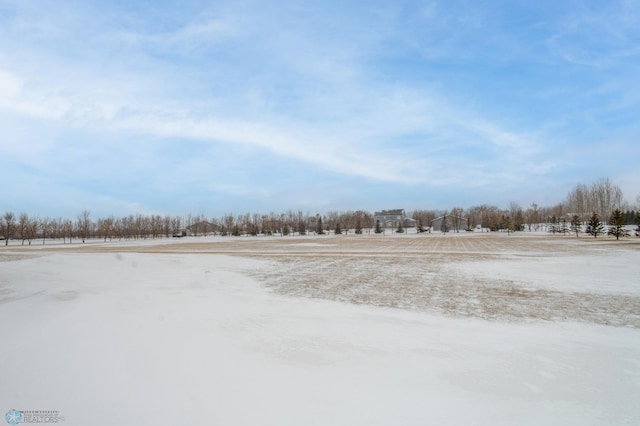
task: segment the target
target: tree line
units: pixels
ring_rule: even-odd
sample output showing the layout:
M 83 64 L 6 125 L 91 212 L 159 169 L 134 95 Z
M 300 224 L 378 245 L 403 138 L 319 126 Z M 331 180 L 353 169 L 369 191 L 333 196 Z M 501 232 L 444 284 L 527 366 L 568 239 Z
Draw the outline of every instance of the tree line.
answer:
M 252 235 L 288 235 L 361 233 L 382 233 L 381 225 L 375 223 L 373 214 L 362 210 L 352 211 L 330 211 L 324 214 L 311 215 L 300 210 L 281 213 L 266 213 L 225 214 L 220 217 L 208 217 L 189 214 L 185 216 L 159 215 L 131 215 L 120 217 L 111 216 L 93 219 L 89 210 L 83 210 L 75 219 L 65 218 L 41 218 L 22 213 L 16 216 L 13 212 L 5 212 L 0 221 L 0 235 L 7 246 L 9 239 L 17 239 L 28 244 L 39 238 L 44 244 L 47 239 L 61 240 L 65 243 L 71 243 L 75 240 L 84 242 L 88 239 L 119 240 L 178 237 L 187 235 L 202 236 L 214 235 L 229 236 Z M 441 228 L 433 231 L 456 232 L 478 229 L 485 231 L 543 231 L 562 234 L 585 232 L 596 237 L 605 233 L 605 226 L 609 226 L 609 232 L 617 238 L 628 234 L 624 225 L 637 225 L 636 235 L 640 236 L 640 208 L 630 206 L 624 202 L 622 190 L 608 179 L 602 179 L 589 186 L 580 184 L 568 192 L 565 201 L 552 206 L 542 207 L 533 202 L 527 209 L 512 201 L 506 209 L 486 204 L 467 208 L 455 207 L 449 210 L 415 210 L 409 216 L 414 219 L 418 231 L 431 231 L 434 220 L 441 217 Z M 402 232 L 402 225 L 396 230 Z M 637 201 L 640 205 L 640 194 Z
M 83 210 L 75 219 L 65 218 L 41 218 L 22 213 L 17 216 L 12 212 L 5 212 L 0 221 L 0 233 L 7 246 L 10 239 L 21 240 L 22 244 L 30 244 L 35 240 L 41 240 L 43 244 L 49 239 L 60 240 L 64 243 L 73 243 L 74 240 L 84 242 L 88 239 L 102 239 L 103 241 L 179 237 L 188 235 L 199 236 L 209 236 L 272 235 L 277 234 L 281 236 L 332 233 L 338 234 L 352 232 L 358 234 L 371 230 L 374 218 L 370 213 L 361 210 L 343 212 L 331 211 L 322 216 L 318 214 L 314 216 L 298 211 L 289 211 L 285 213 L 272 213 L 266 214 L 248 213 L 236 215 L 232 214 L 225 214 L 221 217 L 208 218 L 203 215 L 174 216 L 170 215 L 130 215 L 122 217 L 109 216 L 104 218 L 93 219 L 89 210 Z
M 527 208 L 522 207 L 517 203 L 512 201 L 506 209 L 491 205 L 485 204 L 468 208 L 456 207 L 449 210 L 418 210 L 414 212 L 412 217 L 417 221 L 419 227 L 427 227 L 437 217 L 450 217 L 446 224 L 449 230 L 458 231 L 462 227 L 461 218 L 466 219 L 466 229 L 478 227 L 484 230 L 493 231 L 501 230 L 520 231 L 547 231 L 553 233 L 568 233 L 571 229 L 571 221 L 575 222 L 573 229 L 580 225 L 586 226 L 595 214 L 605 227 L 610 221 L 614 212 L 619 211 L 623 218 L 616 216 L 616 221 L 621 221 L 626 225 L 640 225 L 640 193 L 636 199 L 637 206 L 632 206 L 624 201 L 623 192 L 619 186 L 611 182 L 608 178 L 603 178 L 591 185 L 579 184 L 569 191 L 564 201 L 552 206 L 540 206 L 534 202 Z

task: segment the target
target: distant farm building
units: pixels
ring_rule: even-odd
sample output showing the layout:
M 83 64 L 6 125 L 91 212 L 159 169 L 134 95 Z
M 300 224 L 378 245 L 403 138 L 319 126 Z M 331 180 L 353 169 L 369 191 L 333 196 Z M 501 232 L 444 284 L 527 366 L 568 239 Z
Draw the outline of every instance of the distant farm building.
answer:
M 403 228 L 408 228 L 416 226 L 416 221 L 413 219 L 406 216 L 404 209 L 394 209 L 392 210 L 383 210 L 379 212 L 375 212 L 374 217 L 374 224 L 379 223 L 381 228 L 398 228 L 401 223 Z

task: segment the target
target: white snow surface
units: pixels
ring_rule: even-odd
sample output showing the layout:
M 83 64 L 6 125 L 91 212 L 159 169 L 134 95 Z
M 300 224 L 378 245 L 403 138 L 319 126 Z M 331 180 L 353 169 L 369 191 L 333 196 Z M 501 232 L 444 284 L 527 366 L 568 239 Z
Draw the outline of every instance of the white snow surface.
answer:
M 203 253 L 145 253 L 121 251 L 88 253 L 70 250 L 55 252 L 7 252 L 0 264 L 0 410 L 59 410 L 68 425 L 582 425 L 635 425 L 640 423 L 640 329 L 569 321 L 515 321 L 449 316 L 427 311 L 400 309 L 281 294 L 257 279 L 261 271 L 274 269 L 273 259 Z M 544 263 L 536 265 L 532 257 L 511 261 L 491 259 L 461 270 L 463 274 L 485 276 L 498 264 L 500 273 L 513 279 L 519 266 L 526 270 L 525 284 L 540 284 L 558 291 L 572 291 L 585 279 L 591 291 L 613 292 L 619 283 L 619 293 L 638 295 L 636 265 L 616 272 L 618 283 L 607 281 L 597 289 L 598 280 L 550 273 Z M 622 257 L 637 261 L 637 251 Z

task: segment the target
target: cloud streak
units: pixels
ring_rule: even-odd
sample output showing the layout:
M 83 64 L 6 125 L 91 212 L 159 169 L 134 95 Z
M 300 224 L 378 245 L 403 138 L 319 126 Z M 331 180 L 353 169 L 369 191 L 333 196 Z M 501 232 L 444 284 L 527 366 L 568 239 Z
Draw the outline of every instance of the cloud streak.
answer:
M 54 11 L 47 3 L 27 4 L 6 3 L 9 13 L 0 16 L 0 37 L 13 42 L 0 45 L 0 112 L 8 123 L 20 118 L 10 131 L 20 140 L 0 142 L 0 151 L 15 169 L 28 165 L 45 180 L 58 165 L 69 163 L 57 153 L 98 165 L 93 171 L 102 180 L 95 190 L 120 194 L 119 204 L 157 210 L 158 201 L 127 199 L 126 191 L 113 187 L 137 179 L 133 173 L 123 172 L 118 180 L 110 176 L 119 156 L 147 157 L 138 171 L 150 182 L 180 182 L 202 192 L 202 200 L 238 193 L 268 199 L 294 188 L 278 169 L 280 164 L 300 163 L 291 179 L 329 189 L 342 178 L 355 192 L 364 186 L 379 187 L 382 200 L 389 185 L 401 185 L 406 203 L 417 203 L 414 197 L 472 187 L 490 197 L 495 186 L 507 188 L 513 198 L 537 185 L 588 180 L 591 176 L 575 164 L 591 163 L 590 153 L 578 151 L 585 142 L 593 149 L 625 138 L 639 127 L 630 117 L 638 112 L 640 96 L 631 88 L 633 71 L 638 69 L 637 32 L 629 16 L 637 16 L 637 9 L 604 7 L 604 11 L 567 6 L 550 15 L 544 8 L 464 8 L 435 2 L 417 10 L 411 4 L 357 3 L 337 6 L 303 3 L 266 9 L 260 3 L 220 3 L 213 7 L 190 6 L 180 12 L 162 3 L 150 18 L 141 4 L 116 5 L 99 2 L 65 6 L 65 11 Z M 626 174 L 624 161 L 612 166 L 594 163 L 594 176 Z M 93 172 L 83 168 L 76 178 L 53 183 L 90 193 L 80 182 Z M 224 168 L 216 166 L 225 151 L 236 154 Z M 606 35 L 584 37 L 593 28 Z M 272 171 L 256 158 L 269 160 Z M 181 191 L 175 184 L 166 196 Z M 228 173 L 233 164 L 242 173 Z M 558 151 L 572 153 L 564 159 Z

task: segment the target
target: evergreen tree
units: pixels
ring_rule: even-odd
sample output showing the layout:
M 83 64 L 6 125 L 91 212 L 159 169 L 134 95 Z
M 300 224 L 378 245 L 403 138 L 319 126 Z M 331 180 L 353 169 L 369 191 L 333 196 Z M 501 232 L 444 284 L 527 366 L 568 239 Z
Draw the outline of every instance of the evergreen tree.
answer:
M 597 214 L 594 212 L 591 217 L 587 225 L 586 234 L 593 235 L 595 239 L 599 235 L 604 233 L 605 229 Z
M 397 233 L 403 233 L 404 231 L 402 223 L 402 221 L 399 221 L 398 226 L 398 228 L 396 230 Z
M 640 212 L 639 210 L 636 214 L 636 218 L 635 218 L 637 226 L 635 230 L 635 235 L 638 237 L 640 237 Z
M 318 215 L 316 225 L 316 233 L 319 235 L 323 235 L 324 233 L 322 220 L 321 216 Z
M 375 231 L 374 232 L 378 234 L 381 233 L 382 233 L 381 225 L 379 220 L 376 220 L 375 229 Z
M 337 235 L 342 234 L 342 232 L 341 227 L 339 222 L 336 223 L 335 234 Z
M 355 227 L 355 234 L 362 234 L 362 226 L 360 217 L 357 217 Z
M 562 218 L 562 220 L 560 223 L 559 228 L 559 232 L 562 232 L 564 236 L 565 235 L 569 232 L 569 229 L 565 218 Z
M 446 215 L 444 215 L 442 219 L 441 225 L 440 229 L 441 228 L 442 233 L 446 234 L 449 230 L 448 220 Z
M 619 237 L 629 236 L 628 232 L 625 228 L 625 217 L 623 213 L 617 208 L 612 214 L 610 218 L 610 225 L 608 230 L 608 234 L 616 236 L 616 240 L 619 240 Z
M 507 230 L 509 236 L 512 230 L 512 222 L 510 216 L 506 216 L 506 215 L 502 217 L 503 227 L 503 228 Z
M 555 215 L 553 216 L 552 217 L 550 223 L 549 232 L 550 232 L 555 235 L 555 234 L 558 230 L 558 221 Z
M 574 215 L 572 218 L 571 223 L 571 232 L 573 232 L 577 235 L 575 236 L 578 237 L 580 232 L 581 232 L 581 225 L 580 220 L 578 215 Z
M 632 210 L 627 210 L 624 214 L 625 223 L 628 224 L 634 224 L 635 222 L 635 212 Z
M 524 218 L 522 210 L 518 210 L 515 216 L 514 231 L 523 231 L 524 229 Z

